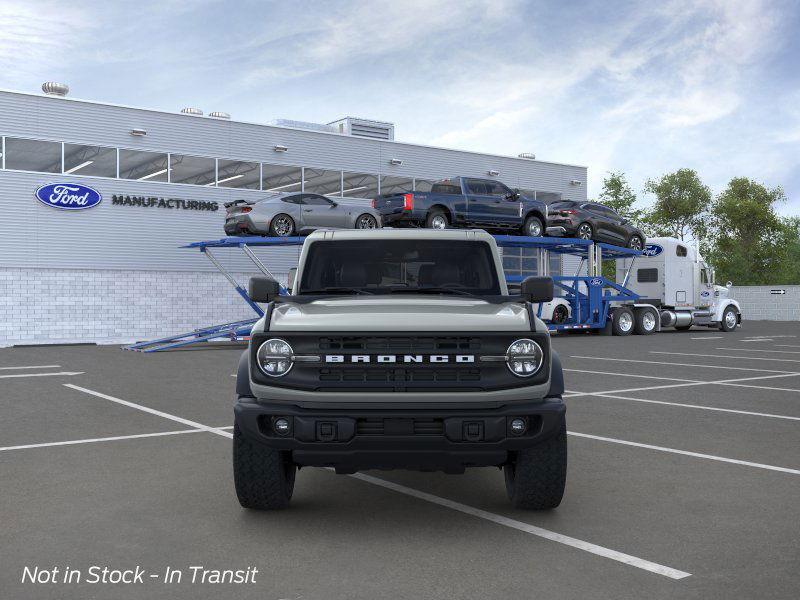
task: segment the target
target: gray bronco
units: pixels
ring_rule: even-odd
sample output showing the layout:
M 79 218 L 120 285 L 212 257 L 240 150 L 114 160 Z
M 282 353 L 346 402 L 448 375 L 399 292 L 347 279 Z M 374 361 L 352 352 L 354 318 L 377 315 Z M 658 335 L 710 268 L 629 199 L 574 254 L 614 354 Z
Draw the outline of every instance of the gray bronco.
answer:
M 508 494 L 515 507 L 546 510 L 558 506 L 564 492 L 567 452 L 562 370 L 545 325 L 536 317 L 532 303 L 552 300 L 552 279 L 532 276 L 522 283 L 520 296 L 509 296 L 498 249 L 492 236 L 475 230 L 321 230 L 306 238 L 290 295 L 280 295 L 278 282 L 261 276 L 250 280 L 250 297 L 266 304 L 265 316 L 254 326 L 248 349 L 242 356 L 238 371 L 233 450 L 234 478 L 238 499 L 245 508 L 274 509 L 289 505 L 298 467 L 330 467 L 340 474 L 368 469 L 406 469 L 463 473 L 466 467 L 493 466 L 503 469 Z

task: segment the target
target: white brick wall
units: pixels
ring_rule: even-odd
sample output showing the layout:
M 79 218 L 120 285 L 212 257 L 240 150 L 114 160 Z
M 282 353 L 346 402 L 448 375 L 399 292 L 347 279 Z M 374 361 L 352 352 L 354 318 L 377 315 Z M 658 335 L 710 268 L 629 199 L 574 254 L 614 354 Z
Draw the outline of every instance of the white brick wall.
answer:
M 252 318 L 257 316 L 220 273 L 199 272 L 31 269 L 0 269 L 0 347 L 21 344 L 74 343 L 84 342 L 119 343 L 162 337 L 210 325 Z M 251 273 L 233 273 L 239 283 L 246 288 Z M 285 284 L 285 275 L 275 274 Z
M 772 285 L 774 286 L 733 286 L 731 295 L 740 303 L 744 320 L 800 321 L 800 286 Z M 785 290 L 786 294 L 772 294 L 771 290 Z

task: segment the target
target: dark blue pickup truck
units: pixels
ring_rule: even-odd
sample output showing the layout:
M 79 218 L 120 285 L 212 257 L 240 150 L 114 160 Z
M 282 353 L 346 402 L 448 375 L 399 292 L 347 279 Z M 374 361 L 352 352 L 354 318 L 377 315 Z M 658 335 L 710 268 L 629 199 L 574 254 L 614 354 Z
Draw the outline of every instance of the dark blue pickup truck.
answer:
M 373 200 L 371 205 L 381 213 L 383 225 L 392 227 L 413 226 L 441 229 L 449 227 L 475 227 L 537 237 L 545 235 L 545 228 L 547 220 L 547 208 L 545 203 L 523 195 L 496 180 L 461 177 L 456 177 L 435 182 L 429 192 L 417 192 L 383 195 Z

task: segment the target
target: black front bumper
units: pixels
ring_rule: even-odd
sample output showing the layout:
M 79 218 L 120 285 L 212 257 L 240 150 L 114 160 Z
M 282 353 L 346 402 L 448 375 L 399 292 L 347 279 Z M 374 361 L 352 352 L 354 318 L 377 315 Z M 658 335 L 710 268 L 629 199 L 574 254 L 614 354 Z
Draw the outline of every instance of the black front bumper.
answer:
M 235 407 L 235 421 L 238 428 L 247 438 L 279 450 L 290 452 L 294 463 L 303 466 L 334 467 L 337 472 L 350 473 L 367 469 L 405 469 L 429 471 L 463 472 L 467 466 L 498 466 L 507 462 L 509 453 L 539 444 L 558 432 L 565 414 L 565 406 L 559 397 L 489 409 L 450 408 L 414 409 L 365 408 L 361 409 L 305 409 L 290 405 L 256 401 L 253 397 L 240 397 Z M 280 436 L 273 428 L 274 420 L 285 417 L 291 425 L 289 433 Z M 511 432 L 510 423 L 515 418 L 525 419 L 527 430 L 519 436 Z

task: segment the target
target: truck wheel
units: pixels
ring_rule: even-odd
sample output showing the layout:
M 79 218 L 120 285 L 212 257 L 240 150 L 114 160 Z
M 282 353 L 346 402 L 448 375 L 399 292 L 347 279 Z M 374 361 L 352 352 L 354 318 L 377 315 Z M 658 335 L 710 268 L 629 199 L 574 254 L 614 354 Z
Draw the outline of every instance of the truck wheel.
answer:
M 507 491 L 509 498 L 515 507 L 524 509 L 545 510 L 559 506 L 564 492 L 567 468 L 567 438 L 565 420 L 562 416 L 561 426 L 557 434 L 548 440 L 536 446 L 518 451 L 512 462 L 503 466 Z
M 618 336 L 626 336 L 631 334 L 634 328 L 635 322 L 633 312 L 627 308 L 619 308 L 614 311 L 612 323 L 612 334 Z
M 428 214 L 426 220 L 426 227 L 434 229 L 446 229 L 449 224 L 448 216 L 440 209 L 433 209 Z
M 649 335 L 655 333 L 657 324 L 655 311 L 648 309 L 637 309 L 635 312 L 634 332 L 639 335 Z
M 555 324 L 562 324 L 566 322 L 569 316 L 569 312 L 566 306 L 559 304 L 554 308 L 552 317 L 551 322 Z
M 523 228 L 523 235 L 531 237 L 541 237 L 544 233 L 544 227 L 542 221 L 538 217 L 534 216 L 529 216 L 525 221 Z
M 233 466 L 236 494 L 242 507 L 251 509 L 264 510 L 282 509 L 287 507 L 292 496 L 296 472 L 296 467 L 289 459 L 287 453 L 254 443 L 244 437 L 237 425 L 234 425 L 233 438 Z
M 274 237 L 287 237 L 292 235 L 295 230 L 295 224 L 292 218 L 288 215 L 282 213 L 274 216 L 270 224 L 269 233 Z
M 723 313 L 722 319 L 719 326 L 719 329 L 725 332 L 729 332 L 733 331 L 737 328 L 738 322 L 737 313 L 732 306 L 727 307 Z

